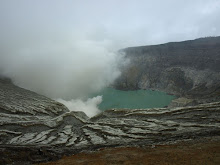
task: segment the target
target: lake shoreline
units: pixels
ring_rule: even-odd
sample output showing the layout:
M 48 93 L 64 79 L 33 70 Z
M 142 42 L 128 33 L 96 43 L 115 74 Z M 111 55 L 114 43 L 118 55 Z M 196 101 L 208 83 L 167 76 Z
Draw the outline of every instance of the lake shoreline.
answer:
M 171 102 L 173 100 L 177 98 L 176 96 L 167 94 L 167 93 L 160 91 L 156 91 L 149 89 L 145 90 L 141 89 L 137 90 L 119 90 L 111 87 L 107 87 L 102 90 L 101 91 L 90 96 L 88 97 L 92 98 L 98 96 L 102 96 L 102 102 L 97 106 L 103 111 L 109 109 L 116 109 L 114 108 L 121 109 L 137 109 L 156 108 L 162 108 L 168 106 Z

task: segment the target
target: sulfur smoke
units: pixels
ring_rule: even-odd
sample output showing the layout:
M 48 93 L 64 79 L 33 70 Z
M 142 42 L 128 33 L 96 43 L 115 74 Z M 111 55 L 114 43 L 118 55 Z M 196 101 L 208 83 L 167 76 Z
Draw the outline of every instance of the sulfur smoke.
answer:
M 84 14 L 78 15 L 77 10 L 77 2 L 61 1 L 49 1 L 38 0 L 40 1 L 24 0 L 19 1 L 14 0 L 0 1 L 0 20 L 1 24 L 0 35 L 0 76 L 9 77 L 16 85 L 49 97 L 59 101 L 66 105 L 70 110 L 79 111 L 83 111 L 91 117 L 99 112 L 97 105 L 102 101 L 102 97 L 98 96 L 93 98 L 87 98 L 91 93 L 96 92 L 107 86 L 111 85 L 120 74 L 120 67 L 125 64 L 123 56 L 116 53 L 118 48 L 114 46 L 113 40 L 108 38 L 103 30 L 94 25 L 91 27 L 82 24 L 80 18 Z M 84 19 L 84 22 L 89 22 L 89 20 Z
M 187 0 L 181 0 L 177 1 L 173 0 L 164 1 L 152 0 L 139 0 L 138 2 L 130 0 L 116 1 L 86 0 L 82 1 L 78 0 L 71 1 L 49 0 L 0 0 L 0 76 L 6 76 L 12 79 L 15 84 L 22 87 L 61 101 L 73 110 L 83 110 L 86 112 L 94 112 L 90 116 L 98 112 L 97 105 L 101 102 L 101 97 L 88 98 L 88 95 L 110 85 L 120 74 L 120 67 L 125 64 L 123 57 L 114 52 L 125 47 L 142 45 L 159 44 L 166 42 L 186 40 L 207 36 L 213 36 L 220 35 L 220 26 L 219 22 L 220 8 L 220 2 L 217 0 L 197 0 L 193 1 Z
M 16 85 L 36 92 L 57 100 L 66 105 L 70 110 L 79 111 L 84 111 L 87 115 L 91 117 L 99 112 L 97 106 L 102 100 L 101 96 L 94 98 L 88 98 L 89 94 L 96 92 L 109 85 L 120 75 L 120 67 L 124 62 L 123 56 L 109 50 L 109 42 L 89 40 L 85 36 L 77 34 L 68 35 L 46 34 L 42 35 L 42 32 L 34 35 L 32 34 L 28 35 L 7 37 L 7 41 L 2 42 L 0 51 L 0 75 L 1 75 L 11 78 Z

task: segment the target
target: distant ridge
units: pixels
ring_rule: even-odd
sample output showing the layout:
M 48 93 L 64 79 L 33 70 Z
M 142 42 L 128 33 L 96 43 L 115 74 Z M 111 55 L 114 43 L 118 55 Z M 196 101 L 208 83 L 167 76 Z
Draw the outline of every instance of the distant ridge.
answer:
M 115 82 L 115 88 L 125 90 L 146 89 L 150 89 L 164 91 L 168 93 L 180 96 L 202 100 L 203 99 L 209 102 L 213 100 L 219 100 L 220 96 L 220 36 L 215 37 L 205 37 L 192 40 L 177 42 L 171 42 L 157 45 L 153 45 L 133 47 L 129 47 L 121 50 L 130 61 L 129 66 L 123 70 L 121 77 Z
M 133 46 L 121 49 L 119 50 L 121 51 L 132 48 L 138 48 L 152 46 L 159 46 L 169 44 L 179 43 L 190 42 L 194 42 L 192 41 L 198 42 L 197 44 L 204 42 L 215 42 L 220 43 L 220 36 L 206 36 L 208 37 L 203 37 L 189 40 L 177 41 L 168 42 L 157 44 L 144 45 L 138 46 Z

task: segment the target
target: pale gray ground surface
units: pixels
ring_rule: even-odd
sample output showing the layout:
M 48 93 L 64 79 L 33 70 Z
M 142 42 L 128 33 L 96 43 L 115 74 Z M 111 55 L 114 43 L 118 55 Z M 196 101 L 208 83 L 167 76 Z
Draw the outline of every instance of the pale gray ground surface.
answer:
M 220 135 L 220 102 L 217 102 L 195 106 L 183 107 L 169 109 L 169 108 L 148 109 L 116 110 L 108 110 L 90 119 L 82 112 L 71 112 L 63 105 L 45 97 L 24 89 L 15 86 L 9 82 L 4 80 L 0 80 L 0 151 L 1 157 L 0 164 L 9 164 L 15 162 L 15 164 L 33 163 L 58 159 L 63 155 L 77 153 L 83 150 L 89 151 L 103 147 L 126 146 L 136 146 L 172 143 L 177 141 L 205 137 L 212 137 Z

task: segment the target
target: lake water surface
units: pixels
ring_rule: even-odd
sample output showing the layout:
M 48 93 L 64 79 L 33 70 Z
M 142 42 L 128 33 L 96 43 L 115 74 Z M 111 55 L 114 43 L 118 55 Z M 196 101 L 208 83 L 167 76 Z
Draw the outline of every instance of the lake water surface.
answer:
M 168 105 L 175 97 L 176 96 L 169 95 L 163 92 L 158 91 L 146 90 L 125 91 L 117 90 L 113 88 L 106 88 L 104 89 L 98 93 L 94 94 L 94 96 L 100 95 L 104 96 L 102 98 L 103 100 L 101 104 L 99 104 L 99 109 L 104 110 L 114 108 L 127 108 L 131 109 L 152 108 L 160 108 Z

